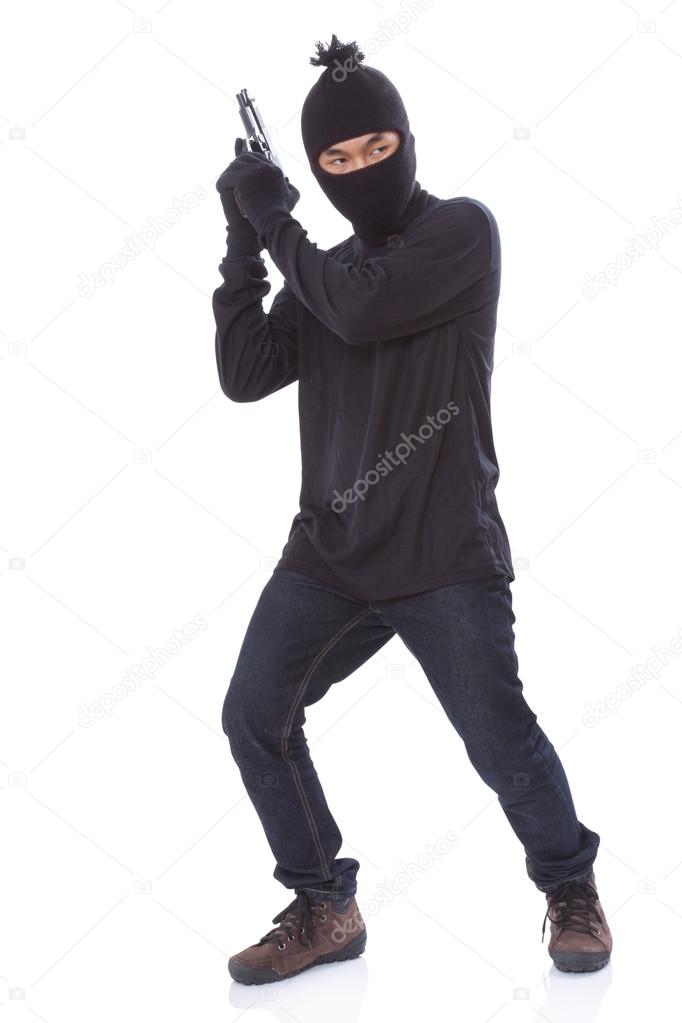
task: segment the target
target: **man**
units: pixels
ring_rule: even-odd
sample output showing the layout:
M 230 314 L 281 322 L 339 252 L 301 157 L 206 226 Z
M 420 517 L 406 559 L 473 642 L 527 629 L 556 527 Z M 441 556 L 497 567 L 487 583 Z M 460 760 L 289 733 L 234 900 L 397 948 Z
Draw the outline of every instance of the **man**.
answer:
M 353 958 L 365 949 L 366 927 L 355 899 L 358 860 L 336 857 L 343 842 L 310 757 L 303 729 L 306 709 L 397 635 L 417 658 L 480 776 L 494 792 L 524 848 L 527 874 L 546 896 L 551 958 L 561 971 L 597 970 L 608 962 L 613 941 L 596 890 L 593 865 L 601 837 L 578 820 L 563 766 L 523 696 L 514 647 L 510 547 L 493 492 L 499 476 L 491 428 L 490 387 L 500 280 L 500 246 L 496 221 L 485 204 L 467 197 L 440 200 L 417 183 L 415 145 L 402 99 L 385 74 L 366 66 L 356 43 L 340 44 L 334 35 L 328 49 L 319 44 L 311 63 L 325 68 L 305 100 L 300 123 L 311 171 L 332 204 L 352 223 L 353 234 L 327 251 L 320 250 L 290 213 L 300 195 L 281 171 L 260 154 L 237 155 L 216 183 L 228 220 L 228 249 L 220 268 L 224 282 L 213 294 L 217 363 L 222 390 L 234 401 L 256 401 L 298 380 L 302 463 L 301 500 L 286 545 L 253 613 L 224 702 L 222 725 L 277 864 L 273 875 L 297 897 L 271 921 L 277 926 L 228 961 L 232 977 L 244 983 L 274 982 L 323 962 Z M 261 299 L 270 291 L 261 249 L 266 248 L 286 281 L 265 315 Z

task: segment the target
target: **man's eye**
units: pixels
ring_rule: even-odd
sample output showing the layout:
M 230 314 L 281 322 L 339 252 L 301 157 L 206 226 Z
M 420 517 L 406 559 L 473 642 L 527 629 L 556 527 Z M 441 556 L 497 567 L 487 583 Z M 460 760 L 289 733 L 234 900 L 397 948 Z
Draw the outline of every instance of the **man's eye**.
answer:
M 329 163 L 330 166 L 340 166 L 347 162 L 345 157 L 337 157 L 332 159 Z M 367 154 L 371 157 L 376 153 L 380 153 L 384 151 L 389 148 L 389 144 L 384 144 L 386 145 L 376 147 Z

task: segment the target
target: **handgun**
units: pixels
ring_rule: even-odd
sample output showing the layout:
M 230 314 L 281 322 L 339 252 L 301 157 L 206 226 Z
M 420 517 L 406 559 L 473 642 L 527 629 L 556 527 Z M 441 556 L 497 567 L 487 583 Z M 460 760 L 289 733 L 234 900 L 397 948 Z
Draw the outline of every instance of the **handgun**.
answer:
M 239 155 L 244 152 L 260 153 L 266 156 L 270 161 L 282 170 L 282 166 L 270 141 L 263 121 L 253 98 L 249 97 L 247 89 L 242 89 L 236 96 L 240 115 L 246 134 L 246 138 L 237 138 L 235 145 L 235 155 Z M 235 189 L 235 198 L 238 207 L 243 216 L 246 216 L 239 202 L 238 196 Z

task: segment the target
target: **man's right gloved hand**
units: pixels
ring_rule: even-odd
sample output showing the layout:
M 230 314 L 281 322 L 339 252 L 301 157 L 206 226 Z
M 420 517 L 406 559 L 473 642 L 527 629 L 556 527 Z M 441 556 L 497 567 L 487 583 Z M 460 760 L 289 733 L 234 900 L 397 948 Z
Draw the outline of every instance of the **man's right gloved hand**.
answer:
M 227 244 L 228 256 L 258 256 L 262 249 L 257 233 L 248 219 L 242 215 L 237 205 L 233 187 L 222 187 L 221 183 L 222 175 L 216 184 L 227 222 Z M 239 155 L 242 151 L 242 138 L 236 138 L 235 143 L 235 155 Z
M 266 234 L 274 219 L 281 219 L 282 212 L 289 216 L 300 198 L 300 193 L 284 174 L 281 168 L 260 152 L 240 151 L 219 177 L 215 187 L 221 194 L 230 190 L 236 195 L 250 223 L 257 233 L 257 243 L 264 248 Z M 235 148 L 239 148 L 239 139 Z

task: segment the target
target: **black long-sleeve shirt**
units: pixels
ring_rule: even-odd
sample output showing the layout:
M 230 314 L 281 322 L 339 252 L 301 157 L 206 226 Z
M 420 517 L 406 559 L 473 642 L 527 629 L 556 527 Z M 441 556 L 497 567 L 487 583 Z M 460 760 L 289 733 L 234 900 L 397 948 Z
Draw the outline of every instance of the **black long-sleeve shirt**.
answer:
M 300 505 L 276 568 L 290 568 L 327 582 L 360 599 L 387 599 L 493 574 L 515 579 L 508 539 L 494 493 L 499 474 L 491 427 L 490 390 L 500 279 L 500 242 L 496 220 L 485 204 L 467 197 L 442 200 L 426 192 L 420 212 L 388 246 L 370 247 L 354 235 L 325 251 L 309 240 L 301 223 L 284 211 L 273 220 L 265 235 L 266 248 L 285 280 L 266 314 L 261 301 L 271 288 L 261 257 L 225 258 L 219 267 L 223 282 L 213 294 L 218 374 L 225 395 L 237 402 L 256 401 L 298 380 L 302 473 Z

